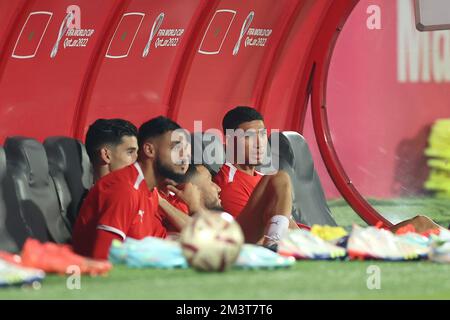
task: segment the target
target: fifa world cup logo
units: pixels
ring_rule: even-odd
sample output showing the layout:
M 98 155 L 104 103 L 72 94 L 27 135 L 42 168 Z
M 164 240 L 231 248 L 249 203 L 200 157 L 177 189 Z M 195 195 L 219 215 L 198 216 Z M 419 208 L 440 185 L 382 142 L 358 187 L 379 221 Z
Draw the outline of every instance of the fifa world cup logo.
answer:
M 50 55 L 51 58 L 55 58 L 58 52 L 60 42 L 69 28 L 69 27 L 72 23 L 72 22 L 75 18 L 75 14 L 71 11 L 69 11 L 64 19 L 61 24 L 56 42 L 54 45 Z
M 239 35 L 238 41 L 237 41 L 233 50 L 233 54 L 234 56 L 238 54 L 240 47 L 241 43 L 251 24 L 253 20 L 255 14 L 254 11 L 251 11 L 248 15 L 243 24 L 241 28 L 240 37 Z
M 150 49 L 151 44 L 154 38 L 158 32 L 164 19 L 165 15 L 164 13 L 160 13 L 153 23 L 149 37 L 149 39 L 144 49 L 142 56 L 144 58 L 148 56 Z

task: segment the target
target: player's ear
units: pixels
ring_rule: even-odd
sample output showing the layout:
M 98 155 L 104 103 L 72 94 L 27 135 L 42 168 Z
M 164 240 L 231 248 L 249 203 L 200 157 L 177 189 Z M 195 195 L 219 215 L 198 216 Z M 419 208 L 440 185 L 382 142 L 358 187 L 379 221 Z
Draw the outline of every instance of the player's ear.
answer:
M 99 151 L 100 159 L 102 164 L 110 164 L 111 160 L 111 152 L 108 148 L 104 147 L 102 147 Z
M 142 147 L 142 151 L 147 158 L 154 159 L 156 156 L 156 148 L 155 144 L 149 141 L 148 141 L 144 143 Z

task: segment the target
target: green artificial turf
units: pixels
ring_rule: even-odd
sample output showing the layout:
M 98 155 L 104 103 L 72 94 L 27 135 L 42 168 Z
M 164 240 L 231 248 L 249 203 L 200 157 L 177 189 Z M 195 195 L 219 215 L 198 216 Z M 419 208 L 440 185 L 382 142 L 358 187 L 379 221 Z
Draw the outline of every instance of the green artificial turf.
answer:
M 81 277 L 81 290 L 69 290 L 66 286 L 66 278 L 62 276 L 48 276 L 40 289 L 9 288 L 0 290 L 0 299 L 180 299 L 184 300 L 193 299 L 418 299 L 450 299 L 450 265 L 442 265 L 429 262 L 379 262 L 371 261 L 363 262 L 355 261 L 351 262 L 301 261 L 290 269 L 253 271 L 247 270 L 230 270 L 224 273 L 201 273 L 191 270 L 139 270 L 118 266 L 106 277 Z M 380 267 L 380 289 L 369 290 L 367 286 L 368 275 L 367 268 L 372 265 Z
M 112 272 L 106 277 L 81 277 L 81 290 L 69 290 L 66 285 L 67 277 L 48 274 L 40 289 L 24 288 L 10 288 L 0 289 L 0 299 L 179 299 L 183 300 L 190 299 L 450 299 L 450 266 L 425 261 L 419 262 L 337 261 L 299 261 L 292 268 L 277 270 L 230 270 L 224 273 L 201 273 L 191 270 L 143 270 L 129 269 L 123 266 L 115 266 Z M 414 199 L 384 200 L 369 200 L 377 209 L 395 219 L 411 217 L 419 213 L 427 215 L 446 227 L 450 222 L 450 200 L 424 199 Z M 365 224 L 343 200 L 333 200 L 328 203 L 339 225 L 349 226 L 353 223 Z M 381 288 L 371 290 L 367 288 L 368 267 L 373 265 L 379 266 Z
M 445 227 L 448 227 L 450 223 L 450 199 L 439 199 L 422 197 L 424 198 L 407 198 L 383 200 L 379 199 L 368 199 L 368 202 L 380 213 L 394 224 L 415 216 L 420 214 L 428 216 L 434 220 L 437 223 Z M 350 226 L 354 223 L 361 225 L 367 225 L 348 205 L 344 199 L 336 199 L 328 202 L 334 218 L 339 225 L 344 226 Z

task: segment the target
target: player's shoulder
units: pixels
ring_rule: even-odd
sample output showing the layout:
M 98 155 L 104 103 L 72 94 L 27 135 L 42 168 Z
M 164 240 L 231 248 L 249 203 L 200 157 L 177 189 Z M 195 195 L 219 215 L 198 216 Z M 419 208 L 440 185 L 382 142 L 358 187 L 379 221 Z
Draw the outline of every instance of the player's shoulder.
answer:
M 161 192 L 159 189 L 159 195 L 168 202 L 174 207 L 186 213 L 190 212 L 189 211 L 189 208 L 187 204 L 181 199 L 172 192 L 171 191 Z
M 218 172 L 216 173 L 215 177 L 219 177 L 225 174 L 226 174 L 226 173 L 229 169 L 229 167 L 225 164 L 223 164 L 220 168 Z
M 215 175 L 214 180 L 216 183 L 225 185 L 226 184 L 233 182 L 237 171 L 237 168 L 233 166 L 233 165 L 229 163 L 224 163 L 226 164 L 223 164 L 218 173 Z
M 129 193 L 127 192 L 133 193 L 139 190 L 141 183 L 144 182 L 144 177 L 142 173 L 138 170 L 136 164 L 131 165 L 123 168 L 110 173 L 100 179 L 94 187 L 98 189 L 98 191 L 103 192 L 109 192 L 118 193 L 122 192 Z
M 255 176 L 260 177 L 262 177 L 266 175 L 266 174 L 257 170 L 255 170 Z

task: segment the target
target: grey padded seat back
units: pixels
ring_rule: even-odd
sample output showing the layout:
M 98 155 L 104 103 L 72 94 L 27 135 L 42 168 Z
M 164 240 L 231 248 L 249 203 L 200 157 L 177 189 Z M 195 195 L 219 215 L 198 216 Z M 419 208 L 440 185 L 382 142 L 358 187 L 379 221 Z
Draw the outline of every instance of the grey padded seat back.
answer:
M 47 241 L 52 240 L 59 243 L 67 242 L 70 238 L 70 232 L 67 226 L 67 222 L 61 214 L 58 198 L 54 184 L 49 174 L 49 169 L 46 154 L 43 145 L 34 139 L 22 137 L 9 137 L 5 143 L 5 149 L 7 161 L 7 166 L 13 180 L 13 186 L 19 205 L 19 212 L 22 217 L 31 230 L 31 236 L 42 241 Z
M 18 202 L 12 189 L 12 180 L 7 171 L 7 165 L 5 152 L 2 146 L 0 149 L 0 250 L 16 253 L 19 253 L 25 241 L 30 235 L 29 230 L 25 224 L 18 211 Z
M 294 169 L 295 163 L 294 154 L 286 137 L 281 134 L 272 134 L 269 138 L 269 143 L 267 146 L 266 156 L 263 162 L 263 164 L 257 167 L 257 171 L 258 171 L 265 175 L 270 175 L 275 173 L 279 170 L 283 170 L 290 176 L 293 187 L 291 195 L 293 200 L 292 217 L 293 215 L 295 221 L 304 224 L 308 224 L 300 213 L 300 210 L 296 207 L 299 202 L 296 197 L 295 188 L 297 187 L 296 176 Z M 274 147 L 272 151 L 271 145 L 275 143 L 278 145 L 278 149 Z
M 44 146 L 48 159 L 50 175 L 54 180 L 59 199 L 60 209 L 63 215 L 67 220 L 69 224 L 69 228 L 72 229 L 84 198 L 93 183 L 93 178 L 92 167 L 84 145 L 79 141 L 75 139 L 67 137 L 49 137 L 44 142 Z
M 272 156 L 279 156 L 279 167 L 290 175 L 293 187 L 293 206 L 297 211 L 294 216 L 298 222 L 304 223 L 310 226 L 314 224 L 335 226 L 337 225 L 327 204 L 320 180 L 316 171 L 310 150 L 306 141 L 299 133 L 291 131 L 276 133 L 271 134 L 270 141 L 274 139 L 273 135 L 278 135 L 279 147 L 279 151 L 272 148 Z
M 206 132 L 196 132 L 191 135 L 192 153 L 192 160 L 195 163 L 204 165 L 214 174 L 218 173 L 221 167 L 225 162 L 225 152 L 221 136 Z

